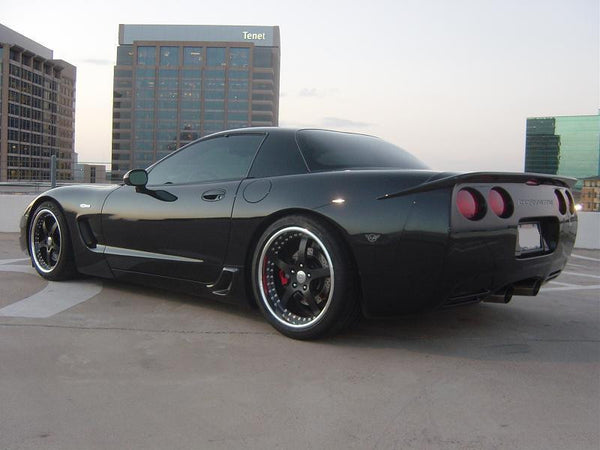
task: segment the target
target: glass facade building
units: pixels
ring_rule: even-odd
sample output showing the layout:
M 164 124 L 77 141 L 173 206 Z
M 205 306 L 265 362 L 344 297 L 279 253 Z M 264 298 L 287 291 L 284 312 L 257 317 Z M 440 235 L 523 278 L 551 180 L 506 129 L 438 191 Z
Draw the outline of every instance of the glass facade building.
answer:
M 584 178 L 600 176 L 600 115 L 585 115 L 583 116 L 562 116 L 527 119 L 525 171 L 561 175 L 577 178 L 576 188 L 581 189 Z
M 120 25 L 116 64 L 114 72 L 112 159 L 112 176 L 117 182 L 131 168 L 144 168 L 178 148 L 202 136 L 226 129 L 254 126 L 278 126 L 280 41 L 278 27 L 243 26 L 173 25 Z
M 53 51 L 4 26 L 0 26 L 0 181 L 50 180 L 50 161 L 52 154 L 57 156 L 57 180 L 71 180 L 73 175 L 75 93 L 76 67 L 64 61 L 53 59 Z

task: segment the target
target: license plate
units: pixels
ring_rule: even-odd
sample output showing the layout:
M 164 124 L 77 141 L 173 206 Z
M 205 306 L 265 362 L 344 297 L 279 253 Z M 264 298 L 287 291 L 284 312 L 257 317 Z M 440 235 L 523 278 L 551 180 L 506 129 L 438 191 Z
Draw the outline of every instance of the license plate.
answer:
M 518 225 L 518 247 L 520 251 L 527 251 L 538 250 L 542 248 L 541 241 L 541 237 L 540 228 L 538 223 L 526 223 Z

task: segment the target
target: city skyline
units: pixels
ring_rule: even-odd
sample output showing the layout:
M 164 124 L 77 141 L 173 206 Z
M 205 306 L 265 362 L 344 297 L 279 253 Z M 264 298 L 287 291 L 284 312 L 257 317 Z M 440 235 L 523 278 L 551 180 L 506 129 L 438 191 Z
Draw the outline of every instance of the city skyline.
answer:
M 433 168 L 451 170 L 524 170 L 526 117 L 597 114 L 598 110 L 598 5 L 596 1 L 578 0 L 569 2 L 492 2 L 460 1 L 449 4 L 439 1 L 373 2 L 368 5 L 348 0 L 342 10 L 337 2 L 306 2 L 303 12 L 277 2 L 266 1 L 250 4 L 235 1 L 203 10 L 201 5 L 184 1 L 177 10 L 168 10 L 162 2 L 103 3 L 102 8 L 67 0 L 47 12 L 43 2 L 31 1 L 32 8 L 46 11 L 42 15 L 23 18 L 22 10 L 14 4 L 4 6 L 2 24 L 54 50 L 56 57 L 72 62 L 78 69 L 75 148 L 81 161 L 109 162 L 111 149 L 113 73 L 119 23 L 274 25 L 281 29 L 281 78 L 280 125 L 330 128 L 378 135 L 414 153 Z

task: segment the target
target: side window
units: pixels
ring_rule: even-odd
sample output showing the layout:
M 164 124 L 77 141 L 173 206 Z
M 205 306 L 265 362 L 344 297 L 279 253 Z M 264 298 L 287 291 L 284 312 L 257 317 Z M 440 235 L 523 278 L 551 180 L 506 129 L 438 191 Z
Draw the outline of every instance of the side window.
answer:
M 240 179 L 246 176 L 257 150 L 265 135 L 244 134 L 240 135 L 222 136 L 194 143 L 175 153 L 152 168 L 149 174 L 149 185 L 178 184 L 194 183 L 218 180 Z
M 269 135 L 261 147 L 259 152 L 252 166 L 249 176 L 255 178 L 307 173 L 308 171 L 297 145 L 293 133 L 275 133 Z

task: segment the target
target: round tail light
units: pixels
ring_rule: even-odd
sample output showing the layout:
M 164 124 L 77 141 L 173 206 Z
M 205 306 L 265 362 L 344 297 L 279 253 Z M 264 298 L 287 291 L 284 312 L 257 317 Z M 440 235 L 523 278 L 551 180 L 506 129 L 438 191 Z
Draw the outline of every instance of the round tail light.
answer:
M 456 202 L 459 212 L 466 218 L 470 220 L 477 220 L 482 218 L 485 214 L 485 201 L 479 192 L 470 188 L 463 188 L 457 193 Z
M 502 218 L 507 218 L 511 216 L 514 210 L 513 203 L 510 196 L 507 191 L 502 188 L 498 187 L 493 187 L 490 191 L 488 195 L 488 203 L 493 212 L 498 216 Z
M 557 199 L 558 209 L 561 215 L 562 215 L 566 214 L 567 208 L 566 202 L 564 197 L 560 190 L 556 189 L 555 191 L 555 195 Z
M 568 207 L 569 211 L 571 214 L 575 214 L 576 209 L 573 197 L 570 191 L 566 189 L 565 193 L 568 201 Z

